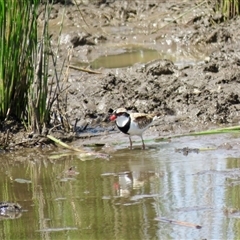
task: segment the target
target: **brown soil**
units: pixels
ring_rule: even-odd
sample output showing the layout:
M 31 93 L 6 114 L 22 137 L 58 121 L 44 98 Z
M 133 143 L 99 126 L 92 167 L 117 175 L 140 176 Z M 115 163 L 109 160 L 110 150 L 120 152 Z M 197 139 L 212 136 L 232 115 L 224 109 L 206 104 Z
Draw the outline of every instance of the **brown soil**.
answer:
M 187 61 L 180 64 L 164 59 L 143 64 L 136 64 L 128 68 L 110 69 L 99 69 L 100 74 L 94 74 L 70 69 L 68 82 L 64 83 L 68 88 L 67 115 L 72 125 L 77 122 L 76 127 L 70 138 L 91 136 L 95 134 L 113 130 L 113 124 L 108 121 L 109 114 L 113 109 L 123 106 L 130 110 L 141 112 L 161 112 L 161 118 L 156 124 L 156 129 L 160 136 L 183 133 L 227 125 L 238 125 L 240 120 L 240 40 L 240 17 L 224 22 L 221 14 L 214 12 L 211 5 L 201 4 L 197 5 L 197 1 L 139 1 L 135 0 L 125 1 L 98 1 L 85 4 L 80 3 L 81 15 L 75 4 L 69 4 L 65 9 L 63 5 L 59 4 L 54 5 L 51 16 L 51 29 L 53 44 L 57 45 L 58 30 L 63 11 L 65 15 L 64 26 L 61 36 L 60 63 L 66 57 L 69 47 L 73 46 L 72 65 L 77 62 L 89 61 L 105 54 L 114 54 L 126 51 L 125 46 L 137 45 L 163 51 L 170 40 L 176 48 L 174 54 L 179 54 L 182 49 L 188 54 L 194 53 L 200 56 L 201 61 L 196 64 Z M 9 123 L 2 123 L 2 137 L 10 125 L 12 132 L 12 146 L 31 139 L 31 145 L 39 145 L 39 136 L 34 141 L 35 135 L 24 132 L 20 126 L 13 126 Z M 56 130 L 57 134 L 68 137 L 70 135 Z

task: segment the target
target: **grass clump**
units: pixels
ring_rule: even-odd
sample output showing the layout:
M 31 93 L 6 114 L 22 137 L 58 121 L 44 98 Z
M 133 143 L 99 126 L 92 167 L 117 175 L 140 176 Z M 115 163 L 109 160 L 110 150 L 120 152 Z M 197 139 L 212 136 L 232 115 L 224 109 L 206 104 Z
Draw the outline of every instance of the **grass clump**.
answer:
M 25 0 L 21 1 L 15 0 L 12 1 L 0 0 L 0 93 L 0 121 L 6 121 L 11 118 L 21 120 L 25 125 L 27 130 L 37 133 L 42 133 L 50 122 L 50 112 L 54 102 L 57 101 L 59 96 L 63 91 L 59 83 L 59 80 L 62 74 L 62 67 L 60 74 L 56 71 L 57 59 L 56 54 L 54 55 L 52 48 L 48 29 L 49 23 L 49 18 L 52 6 L 52 1 L 44 1 L 44 3 L 40 0 Z M 41 23 L 41 30 L 38 26 L 39 9 L 40 3 L 41 5 L 43 19 Z M 51 79 L 49 77 L 49 69 L 50 61 L 53 68 L 53 75 Z M 54 90 L 52 86 L 55 80 L 57 86 Z
M 0 0 L 0 24 L 1 28 L 0 33 L 0 118 L 5 119 L 12 115 L 16 116 L 18 118 L 23 118 L 26 111 L 26 107 L 28 103 L 28 90 L 29 90 L 34 78 L 34 51 L 36 50 L 37 40 L 37 14 L 38 0 L 34 0 L 34 4 L 29 3 L 32 1 L 19 1 L 15 0 L 11 1 Z
M 240 0 L 217 0 L 216 3 L 216 7 L 218 11 L 221 11 L 225 19 L 229 19 L 234 17 L 235 16 L 239 15 L 240 11 Z

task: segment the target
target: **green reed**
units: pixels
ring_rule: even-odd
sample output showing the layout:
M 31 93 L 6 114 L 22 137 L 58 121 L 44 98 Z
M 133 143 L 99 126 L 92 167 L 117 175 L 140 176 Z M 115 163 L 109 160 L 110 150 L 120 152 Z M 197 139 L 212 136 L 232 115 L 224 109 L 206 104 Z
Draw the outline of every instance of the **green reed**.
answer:
M 22 0 L 24 1 L 14 0 L 10 1 L 0 0 L 0 88 L 0 120 L 6 120 L 13 117 L 24 122 L 27 129 L 36 132 L 41 133 L 44 127 L 49 121 L 50 110 L 52 103 L 47 102 L 49 99 L 48 82 L 49 58 L 51 54 L 50 45 L 50 39 L 48 33 L 48 26 L 49 16 L 51 9 L 51 4 L 45 3 L 43 26 L 41 31 L 38 31 L 38 8 L 41 0 Z
M 28 100 L 27 97 L 27 93 L 33 79 L 34 72 L 33 71 L 33 52 L 36 47 L 37 37 L 36 11 L 37 3 L 32 5 L 29 1 L 19 1 L 15 0 L 11 1 L 0 0 L 0 10 L 1 14 L 0 19 L 0 93 L 0 118 L 6 118 L 11 115 L 15 115 L 16 117 L 20 118 L 25 111 Z M 39 0 L 35 0 L 36 3 Z
M 240 0 L 217 0 L 216 2 L 217 10 L 220 10 L 225 18 L 227 19 L 232 18 L 237 15 L 239 15 L 240 11 Z
M 48 29 L 49 17 L 51 7 L 49 4 L 45 4 L 44 13 L 44 18 L 41 32 L 39 34 L 39 38 L 35 39 L 35 43 L 34 48 L 32 53 L 34 57 L 33 58 L 33 70 L 34 75 L 29 89 L 28 90 L 28 99 L 27 110 L 28 116 L 25 118 L 28 120 L 27 124 L 28 128 L 30 126 L 32 131 L 36 132 L 41 133 L 45 126 L 49 121 L 50 112 L 50 108 L 47 103 L 49 99 L 48 81 L 49 63 L 49 57 L 51 53 L 50 38 L 48 33 Z

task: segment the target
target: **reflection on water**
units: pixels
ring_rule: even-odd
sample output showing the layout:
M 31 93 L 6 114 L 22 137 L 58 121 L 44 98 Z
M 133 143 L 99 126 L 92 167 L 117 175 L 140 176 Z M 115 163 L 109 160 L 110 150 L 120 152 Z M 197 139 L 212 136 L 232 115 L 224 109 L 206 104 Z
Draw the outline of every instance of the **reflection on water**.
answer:
M 98 69 L 102 67 L 105 68 L 121 68 L 131 66 L 135 64 L 136 63 L 145 63 L 153 60 L 160 59 L 163 57 L 162 55 L 155 50 L 151 49 L 139 48 L 134 48 L 130 50 L 120 54 L 102 56 L 96 59 L 90 63 L 91 68 L 94 69 Z
M 51 157 L 52 152 L 42 152 L 36 149 L 31 152 L 20 152 L 0 155 L 0 160 L 1 201 L 18 202 L 25 209 L 20 218 L 0 221 L 1 226 L 0 239 L 238 239 L 240 219 L 239 209 L 240 209 L 239 151 L 234 145 L 238 140 L 234 138 L 229 140 L 233 146 L 231 150 L 217 149 L 218 141 L 225 141 L 218 136 L 219 137 L 188 137 L 173 139 L 171 143 L 155 143 L 147 151 L 122 149 L 115 152 L 109 160 L 101 159 L 82 161 L 75 155 L 65 156 L 58 159 Z M 201 225 L 202 229 L 193 228 L 155 221 L 156 217 L 161 217 Z M 210 148 L 215 150 L 202 151 L 190 153 L 186 156 L 179 152 L 175 152 L 175 148 L 185 147 L 205 149 Z M 26 179 L 30 181 L 15 181 L 15 179 Z
M 90 62 L 79 62 L 79 60 L 77 60 L 73 61 L 73 65 L 84 67 L 90 66 L 92 70 L 93 69 L 106 68 L 112 69 L 110 68 L 122 68 L 132 66 L 137 63 L 145 63 L 150 61 L 159 59 L 164 58 L 157 50 L 145 48 L 134 47 L 128 49 L 122 53 L 114 54 L 106 54 L 99 57 Z
M 124 50 L 124 52 L 115 54 L 105 54 L 87 63 L 85 62 L 79 62 L 79 60 L 75 60 L 72 64 L 82 67 L 86 67 L 89 65 L 92 69 L 107 68 L 122 68 L 132 66 L 137 63 L 146 63 L 155 60 L 163 59 L 167 59 L 172 61 L 178 65 L 182 65 L 185 63 L 190 63 L 192 64 L 201 61 L 206 57 L 206 53 L 202 50 L 197 48 L 196 46 L 192 47 L 186 47 L 182 46 L 177 48 L 174 44 L 170 46 L 164 46 L 162 50 L 158 50 L 149 48 L 141 47 L 130 47 Z M 119 52 L 119 49 L 115 50 Z

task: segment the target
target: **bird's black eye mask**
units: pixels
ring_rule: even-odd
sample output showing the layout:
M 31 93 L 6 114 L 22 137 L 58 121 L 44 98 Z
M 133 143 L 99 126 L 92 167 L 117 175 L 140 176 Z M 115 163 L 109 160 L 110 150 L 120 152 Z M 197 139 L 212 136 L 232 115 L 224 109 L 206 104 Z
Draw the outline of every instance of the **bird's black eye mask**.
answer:
M 113 114 L 114 112 L 114 111 L 111 107 L 108 111 L 108 114 Z
M 118 112 L 120 113 L 115 113 L 117 117 L 122 116 L 128 117 L 129 115 L 129 113 L 125 112 Z

